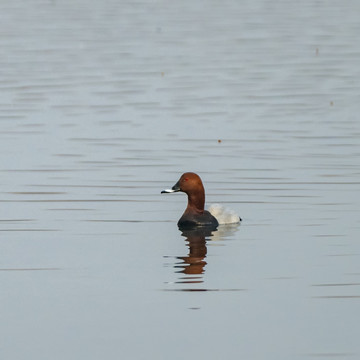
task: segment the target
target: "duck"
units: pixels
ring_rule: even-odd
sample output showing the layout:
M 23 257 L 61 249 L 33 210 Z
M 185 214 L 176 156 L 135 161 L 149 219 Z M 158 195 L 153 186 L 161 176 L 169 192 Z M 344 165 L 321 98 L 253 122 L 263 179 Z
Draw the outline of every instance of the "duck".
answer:
M 188 200 L 187 206 L 183 214 L 177 224 L 180 229 L 187 229 L 199 227 L 206 227 L 216 229 L 220 224 L 231 223 L 238 223 L 242 220 L 231 209 L 230 211 L 221 205 L 215 204 L 209 208 L 210 212 L 204 209 L 205 201 L 205 190 L 201 179 L 199 175 L 193 172 L 183 173 L 177 183 L 170 189 L 166 189 L 160 192 L 165 193 L 183 192 L 187 194 Z

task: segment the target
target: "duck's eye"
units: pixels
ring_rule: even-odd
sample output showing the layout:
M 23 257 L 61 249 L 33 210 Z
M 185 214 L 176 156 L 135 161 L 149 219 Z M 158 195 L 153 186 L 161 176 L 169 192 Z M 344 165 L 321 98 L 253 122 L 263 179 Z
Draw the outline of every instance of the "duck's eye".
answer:
M 186 178 L 185 177 L 184 181 L 188 181 L 190 179 Z

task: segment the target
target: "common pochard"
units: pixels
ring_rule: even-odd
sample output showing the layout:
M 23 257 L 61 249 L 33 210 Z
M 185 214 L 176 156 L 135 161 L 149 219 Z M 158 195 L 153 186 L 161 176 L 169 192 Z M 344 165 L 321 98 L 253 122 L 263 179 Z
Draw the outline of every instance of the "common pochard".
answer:
M 205 227 L 210 227 L 216 229 L 219 224 L 232 223 L 238 223 L 242 220 L 233 211 L 217 204 L 212 205 L 208 211 L 204 209 L 205 201 L 205 190 L 201 178 L 195 173 L 191 172 L 187 172 L 182 175 L 177 183 L 170 189 L 166 189 L 160 192 L 163 193 L 171 193 L 180 191 L 186 193 L 188 197 L 188 203 L 186 208 L 178 223 L 179 228 L 190 228 L 202 226 Z

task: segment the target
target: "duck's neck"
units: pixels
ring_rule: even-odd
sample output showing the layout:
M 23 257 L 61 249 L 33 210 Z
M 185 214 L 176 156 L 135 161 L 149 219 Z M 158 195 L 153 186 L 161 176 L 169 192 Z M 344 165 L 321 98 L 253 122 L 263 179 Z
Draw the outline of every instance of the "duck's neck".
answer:
M 194 210 L 199 213 L 203 213 L 204 211 L 205 198 L 205 194 L 204 189 L 203 191 L 199 191 L 195 193 L 188 193 L 188 203 L 186 211 L 187 210 L 194 211 Z

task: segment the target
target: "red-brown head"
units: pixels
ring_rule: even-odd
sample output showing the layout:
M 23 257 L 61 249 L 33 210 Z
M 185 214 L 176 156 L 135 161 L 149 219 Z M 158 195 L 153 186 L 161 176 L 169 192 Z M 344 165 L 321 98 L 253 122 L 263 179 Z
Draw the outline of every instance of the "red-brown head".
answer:
M 193 209 L 201 213 L 204 209 L 205 199 L 205 193 L 204 189 L 203 184 L 200 177 L 195 173 L 191 172 L 187 172 L 182 175 L 177 183 L 170 189 L 162 191 L 162 193 L 176 192 L 180 191 L 186 193 L 188 196 L 188 204 L 187 209 Z
M 176 190 L 184 192 L 188 194 L 198 193 L 200 192 L 204 192 L 204 188 L 201 179 L 196 173 L 188 172 L 182 175 L 177 183 L 174 185 L 173 190 L 177 191 Z

